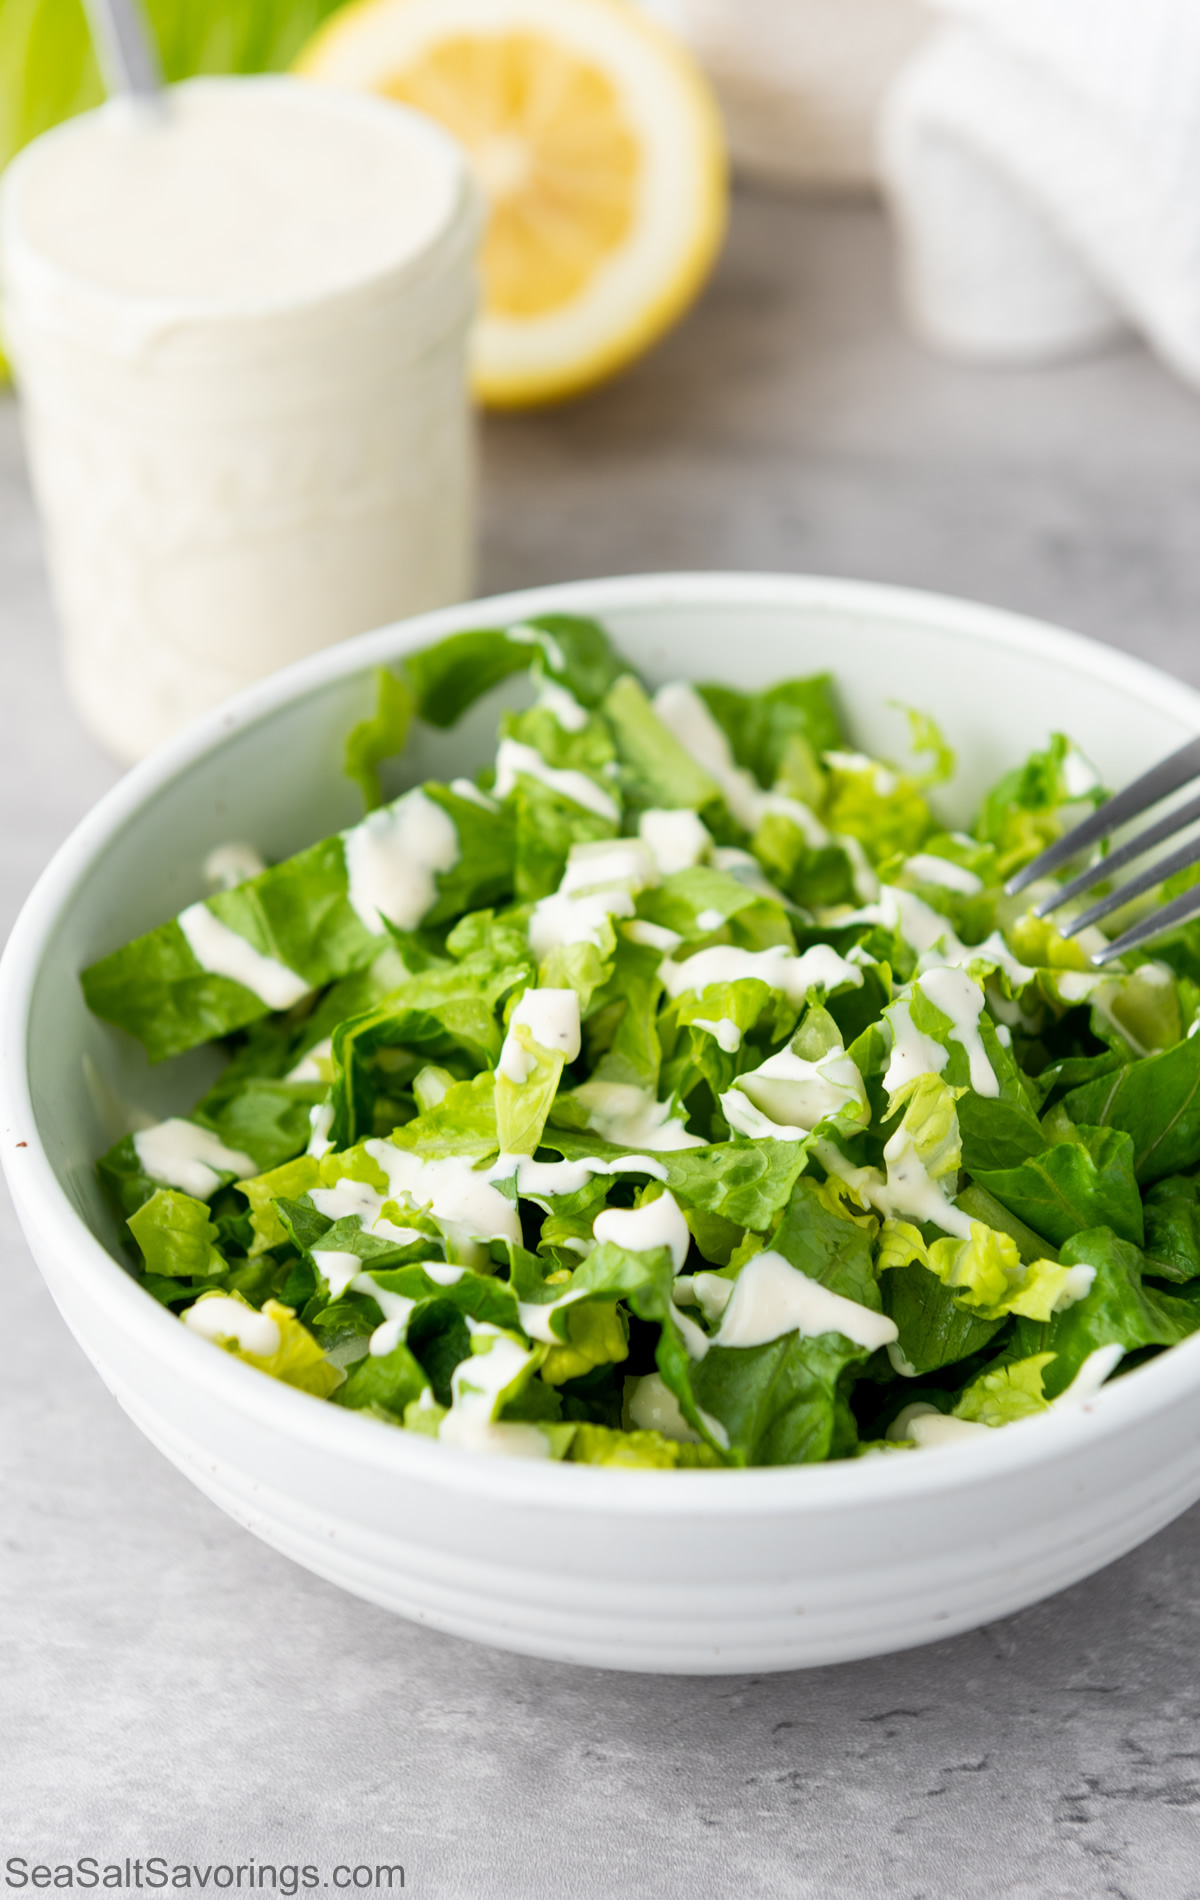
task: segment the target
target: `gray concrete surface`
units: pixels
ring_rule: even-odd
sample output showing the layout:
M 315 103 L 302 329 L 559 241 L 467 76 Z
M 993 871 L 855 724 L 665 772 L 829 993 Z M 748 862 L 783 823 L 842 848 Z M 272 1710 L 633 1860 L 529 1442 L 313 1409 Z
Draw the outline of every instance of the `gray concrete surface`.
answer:
M 621 1678 L 511 1658 L 405 1625 L 307 1576 L 227 1522 L 146 1444 L 113 1403 L 56 1318 L 5 1201 L 0 1549 L 0 1835 L 4 1855 L 60 1863 L 162 1855 L 169 1864 L 309 1863 L 326 1883 L 340 1864 L 403 1863 L 406 1891 L 428 1900 L 754 1900 L 755 1896 L 884 1900 L 1198 1900 L 1200 1887 L 1200 1510 L 1090 1582 L 1000 1625 L 908 1655 L 793 1676 L 715 1681 Z M 740 204 L 725 264 L 703 306 L 659 353 L 620 385 L 567 412 L 488 425 L 482 582 L 490 588 L 592 573 L 677 566 L 806 569 L 908 582 L 1038 612 L 1135 651 L 1200 684 L 1200 404 L 1134 347 L 1041 374 L 984 374 L 928 361 L 904 338 L 892 309 L 886 232 L 876 212 L 755 199 Z M 0 609 L 6 741 L 1 751 L 0 922 L 6 926 L 47 855 L 115 775 L 72 720 L 57 680 L 53 627 L 11 404 L 0 403 Z

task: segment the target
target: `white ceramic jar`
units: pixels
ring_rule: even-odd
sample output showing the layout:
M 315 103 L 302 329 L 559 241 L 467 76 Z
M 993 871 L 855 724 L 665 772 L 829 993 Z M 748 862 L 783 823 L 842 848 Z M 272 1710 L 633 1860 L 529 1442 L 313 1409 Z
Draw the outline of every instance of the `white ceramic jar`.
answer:
M 232 692 L 304 654 L 402 615 L 453 602 L 469 592 L 473 537 L 473 459 L 464 349 L 475 302 L 474 258 L 479 225 L 476 195 L 456 145 L 436 127 L 398 105 L 280 78 L 188 81 L 147 112 L 119 100 L 61 126 L 29 146 L 7 171 L 0 206 L 0 278 L 5 343 L 14 364 L 75 701 L 90 730 L 123 759 L 133 760 Z

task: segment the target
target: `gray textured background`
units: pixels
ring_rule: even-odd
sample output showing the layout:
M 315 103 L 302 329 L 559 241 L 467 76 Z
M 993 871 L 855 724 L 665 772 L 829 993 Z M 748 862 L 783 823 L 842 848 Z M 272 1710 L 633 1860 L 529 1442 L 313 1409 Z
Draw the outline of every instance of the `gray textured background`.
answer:
M 616 1677 L 507 1657 L 405 1625 L 307 1576 L 227 1522 L 135 1433 L 70 1341 L 42 1289 L 5 1200 L 0 1662 L 0 1836 L 4 1854 L 314 1862 L 399 1861 L 422 1900 L 564 1900 L 866 1896 L 873 1900 L 1196 1900 L 1200 1895 L 1200 1510 L 1087 1584 L 1000 1625 L 908 1655 L 792 1676 L 707 1681 Z M 726 260 L 703 306 L 670 342 L 622 384 L 567 412 L 488 425 L 482 584 L 490 589 L 587 574 L 688 566 L 810 570 L 912 583 L 1043 614 L 1137 652 L 1200 684 L 1200 405 L 1134 347 L 1049 372 L 986 374 L 928 361 L 903 337 L 893 312 L 886 235 L 878 213 L 756 198 L 740 203 Z M 53 627 L 11 404 L 0 402 L 0 596 L 7 740 L 1 756 L 0 921 L 5 929 L 48 854 L 116 773 L 79 732 L 57 682 Z

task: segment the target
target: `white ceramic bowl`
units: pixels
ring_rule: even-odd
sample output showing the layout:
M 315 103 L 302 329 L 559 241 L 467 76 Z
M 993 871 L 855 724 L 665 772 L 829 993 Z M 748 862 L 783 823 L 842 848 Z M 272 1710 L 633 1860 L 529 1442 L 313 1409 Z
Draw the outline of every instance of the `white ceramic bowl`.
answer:
M 309 1568 L 380 1604 L 449 1632 L 547 1657 L 626 1669 L 707 1673 L 785 1669 L 883 1652 L 957 1632 L 1017 1609 L 1092 1572 L 1157 1530 L 1200 1495 L 1200 1336 L 1114 1383 L 1088 1406 L 1017 1424 L 979 1440 L 889 1459 L 752 1472 L 624 1472 L 464 1455 L 273 1383 L 190 1333 L 140 1290 L 114 1255 L 115 1227 L 95 1187 L 92 1161 L 106 1144 L 105 1091 L 164 1111 L 187 1104 L 202 1081 L 203 1055 L 149 1071 L 130 1041 L 87 1016 L 76 976 L 85 964 L 200 894 L 200 865 L 210 846 L 233 834 L 281 855 L 355 817 L 354 795 L 339 773 L 343 735 L 371 698 L 369 668 L 452 630 L 559 610 L 599 614 L 649 677 L 715 677 L 752 687 L 826 666 L 836 672 L 856 740 L 884 753 L 903 743 L 895 699 L 932 711 L 958 747 L 963 769 L 952 800 L 962 817 L 990 778 L 1063 725 L 1117 782 L 1200 730 L 1200 696 L 1127 657 L 1025 619 L 906 591 L 799 578 L 707 575 L 636 578 L 561 586 L 425 616 L 312 657 L 208 717 L 124 778 L 63 846 L 27 903 L 0 969 L 1 1122 L 4 1164 L 30 1244 L 66 1321 L 123 1407 L 174 1463 L 236 1520 Z M 494 701 L 450 735 L 422 734 L 404 765 L 411 778 L 474 768 L 490 755 Z

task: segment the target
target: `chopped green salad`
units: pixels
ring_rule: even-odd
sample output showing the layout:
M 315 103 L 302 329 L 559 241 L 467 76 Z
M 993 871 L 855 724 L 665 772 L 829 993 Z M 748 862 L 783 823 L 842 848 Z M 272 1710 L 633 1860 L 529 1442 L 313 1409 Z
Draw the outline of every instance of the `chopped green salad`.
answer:
M 161 1060 L 214 1041 L 228 1060 L 191 1114 L 129 1132 L 98 1163 L 144 1288 L 192 1330 L 265 1373 L 328 1402 L 459 1448 L 625 1467 L 784 1465 L 924 1449 L 1070 1403 L 1200 1327 L 1200 925 L 1099 974 L 1094 931 L 1068 939 L 1032 913 L 1047 885 L 1007 899 L 1003 883 L 1105 796 L 1090 765 L 1062 735 L 999 780 L 969 832 L 945 830 L 927 799 L 954 759 L 932 722 L 911 714 L 914 766 L 890 765 L 851 749 L 830 676 L 785 681 L 762 693 L 676 682 L 651 693 L 594 622 L 556 615 L 510 629 L 456 634 L 381 676 L 378 713 L 350 734 L 347 763 L 369 806 L 363 822 L 269 868 L 241 844 L 214 852 L 209 873 L 225 887 L 84 972 L 87 1003 Z M 402 750 L 411 719 L 450 728 L 473 701 L 515 672 L 531 672 L 537 703 L 502 717 L 494 769 L 380 800 L 379 765 Z

